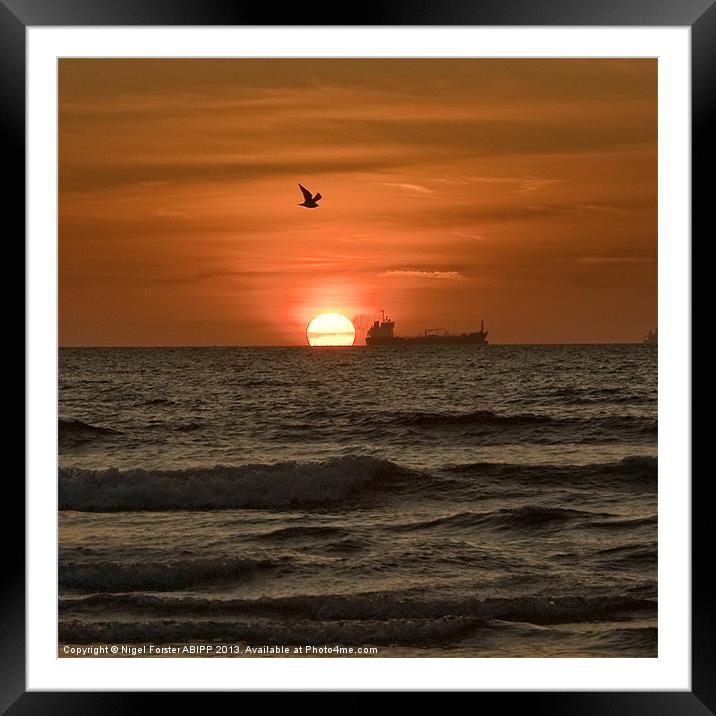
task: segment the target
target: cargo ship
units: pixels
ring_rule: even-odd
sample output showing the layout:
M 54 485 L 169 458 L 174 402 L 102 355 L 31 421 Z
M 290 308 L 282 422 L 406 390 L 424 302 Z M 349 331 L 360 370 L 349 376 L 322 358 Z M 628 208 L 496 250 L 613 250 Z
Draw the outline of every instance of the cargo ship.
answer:
M 366 336 L 366 346 L 417 344 L 431 344 L 435 345 L 454 344 L 487 345 L 487 339 L 488 332 L 484 328 L 484 321 L 481 321 L 480 330 L 468 333 L 456 334 L 451 334 L 444 328 L 425 329 L 423 335 L 411 337 L 402 337 L 394 335 L 395 322 L 382 311 L 381 320 L 376 320 L 368 330 Z

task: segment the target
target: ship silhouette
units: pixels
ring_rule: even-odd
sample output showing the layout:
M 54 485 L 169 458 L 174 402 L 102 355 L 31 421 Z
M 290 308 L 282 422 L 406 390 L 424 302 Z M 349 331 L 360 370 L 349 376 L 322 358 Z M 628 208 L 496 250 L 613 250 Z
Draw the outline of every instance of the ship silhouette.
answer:
M 451 334 L 444 328 L 425 329 L 423 335 L 411 337 L 402 337 L 394 335 L 395 322 L 381 310 L 381 321 L 376 320 L 368 330 L 365 338 L 367 346 L 428 344 L 439 345 L 455 344 L 488 345 L 487 338 L 488 332 L 484 328 L 484 321 L 481 321 L 481 330 L 459 334 Z

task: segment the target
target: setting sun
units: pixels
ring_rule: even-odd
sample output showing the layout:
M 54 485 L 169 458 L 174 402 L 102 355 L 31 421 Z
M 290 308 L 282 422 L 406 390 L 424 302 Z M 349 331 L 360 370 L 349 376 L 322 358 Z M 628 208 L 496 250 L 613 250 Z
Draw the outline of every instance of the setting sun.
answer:
M 306 331 L 309 346 L 352 346 L 355 339 L 355 328 L 350 319 L 340 313 L 324 313 L 313 318 L 309 324 Z

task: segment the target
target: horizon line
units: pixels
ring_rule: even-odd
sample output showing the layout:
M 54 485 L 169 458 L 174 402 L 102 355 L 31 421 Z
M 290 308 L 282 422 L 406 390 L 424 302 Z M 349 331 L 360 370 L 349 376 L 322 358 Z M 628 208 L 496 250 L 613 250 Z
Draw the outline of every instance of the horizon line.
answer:
M 58 349 L 86 349 L 119 348 L 155 349 L 162 348 L 305 348 L 314 349 L 337 348 L 370 348 L 365 344 L 355 344 L 348 346 L 312 346 L 308 344 L 230 344 L 225 344 L 75 344 L 57 345 Z M 577 341 L 526 343 L 522 342 L 508 343 L 490 343 L 481 347 L 486 348 L 498 346 L 552 346 L 591 345 L 643 345 L 643 340 L 623 341 Z M 379 351 L 383 347 L 377 347 Z

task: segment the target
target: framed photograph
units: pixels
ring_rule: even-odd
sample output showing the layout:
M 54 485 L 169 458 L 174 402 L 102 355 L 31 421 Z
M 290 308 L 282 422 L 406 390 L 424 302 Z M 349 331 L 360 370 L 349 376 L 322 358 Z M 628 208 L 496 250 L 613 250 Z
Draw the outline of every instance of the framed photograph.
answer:
M 691 478 L 691 207 L 706 206 L 705 182 L 692 179 L 711 157 L 703 140 L 712 103 L 716 12 L 707 0 L 689 5 L 495 3 L 434 9 L 366 8 L 360 18 L 329 14 L 314 26 L 289 10 L 282 25 L 265 24 L 266 12 L 193 3 L 102 4 L 2 2 L 3 111 L 9 168 L 27 175 L 11 207 L 25 224 L 27 268 L 26 546 L 5 592 L 5 704 L 8 713 L 126 711 L 146 691 L 476 691 L 481 699 L 522 701 L 550 713 L 707 713 L 714 709 L 713 624 L 696 530 L 705 531 L 705 504 Z

